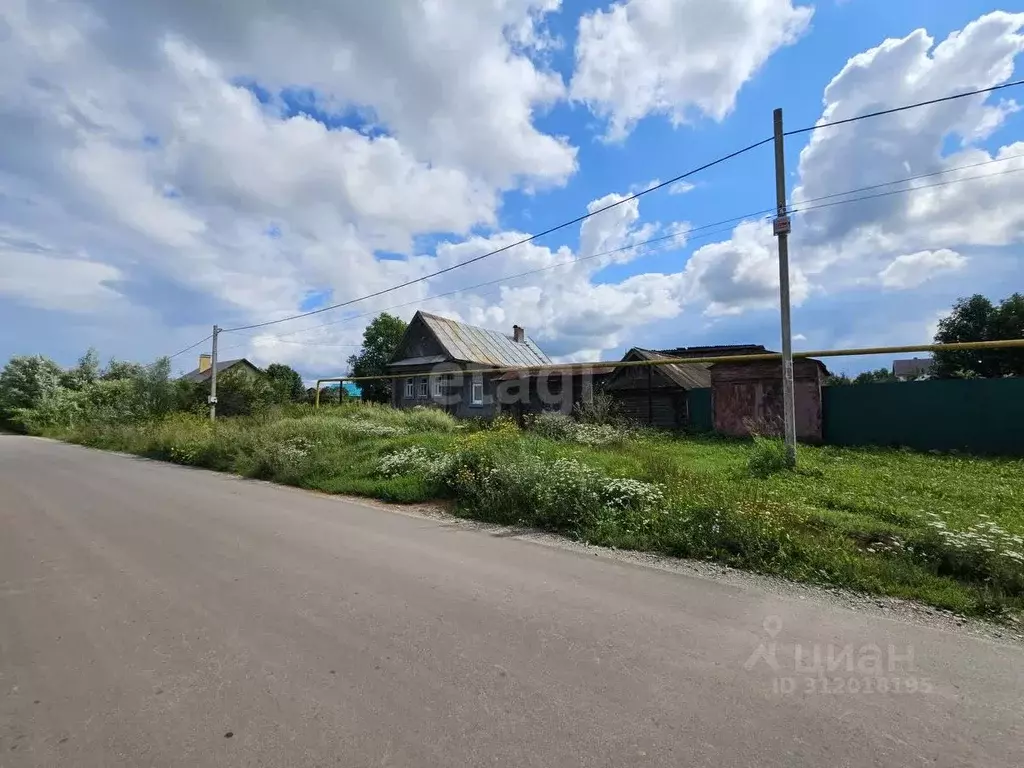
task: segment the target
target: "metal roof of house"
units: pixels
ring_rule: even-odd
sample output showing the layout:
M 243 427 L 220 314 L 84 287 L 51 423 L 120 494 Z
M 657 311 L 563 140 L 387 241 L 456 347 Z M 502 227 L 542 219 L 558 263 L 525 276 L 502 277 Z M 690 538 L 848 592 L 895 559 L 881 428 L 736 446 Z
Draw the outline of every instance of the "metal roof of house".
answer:
M 685 364 L 671 364 L 656 366 L 663 374 L 674 383 L 687 390 L 711 387 L 711 378 L 708 364 L 698 363 L 689 363 Z M 692 356 L 698 356 L 693 354 L 676 354 L 684 350 L 657 351 L 635 348 L 629 351 L 646 360 L 658 360 L 677 357 Z M 706 353 L 709 357 L 712 353 Z
M 256 370 L 259 370 L 254 365 L 244 358 L 230 360 L 218 361 L 217 366 L 218 375 L 238 364 L 244 364 Z M 196 369 L 182 376 L 182 379 L 195 382 L 204 382 L 210 379 L 212 374 L 211 368 L 201 372 L 197 367 Z
M 659 360 L 675 358 L 712 357 L 764 353 L 770 351 L 760 345 L 744 344 L 742 345 L 722 345 L 683 347 L 669 349 L 655 350 L 639 348 L 631 348 L 622 359 Z M 686 390 L 709 388 L 711 384 L 710 363 L 661 364 L 655 368 L 672 383 Z M 611 381 L 615 382 L 619 379 L 617 374 Z
M 739 344 L 737 345 L 714 345 L 683 347 L 670 349 L 653 350 L 661 354 L 672 357 L 714 357 L 734 355 L 759 354 L 773 352 L 762 345 L 754 344 Z
M 406 366 L 417 366 L 437 364 L 443 362 L 448 359 L 443 355 L 435 355 L 431 356 L 426 356 L 402 359 L 389 363 L 389 366 L 397 367 Z
M 523 342 L 516 342 L 513 337 L 500 332 L 477 327 L 420 311 L 416 313 L 430 329 L 451 359 L 499 367 L 512 366 L 531 366 L 547 364 L 552 362 L 527 335 Z

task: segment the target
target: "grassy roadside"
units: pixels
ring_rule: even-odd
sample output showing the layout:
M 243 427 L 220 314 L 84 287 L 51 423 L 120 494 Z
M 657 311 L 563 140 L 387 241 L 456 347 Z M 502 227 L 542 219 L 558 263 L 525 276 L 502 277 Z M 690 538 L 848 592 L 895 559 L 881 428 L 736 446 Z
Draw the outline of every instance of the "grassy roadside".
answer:
M 628 433 L 609 427 L 555 423 L 527 432 L 500 421 L 492 425 L 459 424 L 437 411 L 402 411 L 366 406 L 340 406 L 317 411 L 297 407 L 262 418 L 224 419 L 214 428 L 207 419 L 178 415 L 156 423 L 83 425 L 51 436 L 71 441 L 333 493 L 347 493 L 400 502 L 453 499 L 459 514 L 488 521 L 536 526 L 598 544 L 721 561 L 738 567 L 881 594 L 911 598 L 966 614 L 1011 617 L 1024 610 L 1024 461 L 916 454 L 902 451 L 802 447 L 798 472 L 775 471 L 776 445 L 769 441 L 753 444 L 706 438 L 679 438 L 644 432 Z

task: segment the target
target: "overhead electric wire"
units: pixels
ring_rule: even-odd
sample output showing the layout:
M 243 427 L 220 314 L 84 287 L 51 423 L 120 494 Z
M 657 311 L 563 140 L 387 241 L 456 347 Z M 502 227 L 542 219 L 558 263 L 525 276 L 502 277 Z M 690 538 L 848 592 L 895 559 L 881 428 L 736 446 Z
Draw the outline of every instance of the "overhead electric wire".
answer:
M 332 305 L 278 319 L 224 329 L 225 333 L 264 327 L 318 314 L 354 304 L 372 298 L 427 280 L 531 242 L 552 233 L 581 222 L 614 208 L 637 199 L 642 196 L 680 181 L 773 141 L 773 137 L 768 137 L 667 180 L 654 185 L 597 209 L 481 255 L 379 291 Z
M 998 85 L 937 98 L 877 111 L 839 120 L 816 124 L 802 128 L 785 131 L 783 136 L 791 136 L 826 128 L 892 114 L 918 108 L 956 100 L 982 94 L 986 94 L 1013 87 L 1024 85 L 1024 79 Z
M 223 332 L 234 332 L 265 327 L 319 314 L 355 304 L 373 298 L 422 282 L 534 241 L 547 235 L 578 223 L 647 194 L 670 185 L 774 141 L 773 136 L 754 143 L 612 203 L 478 256 L 436 271 L 372 293 L 327 306 L 281 318 L 224 329 Z M 1024 79 L 989 87 L 899 106 L 839 120 L 821 123 L 784 132 L 785 136 L 797 135 L 828 127 L 832 127 L 992 92 L 1023 85 Z M 886 194 L 896 194 L 895 190 Z
M 212 339 L 212 333 L 204 338 L 173 354 L 165 356 L 168 360 L 173 359 L 193 349 L 203 343 Z
M 776 212 L 774 207 L 767 207 L 757 211 L 689 229 L 684 232 L 655 237 L 644 241 L 530 270 L 427 297 L 389 306 L 384 308 L 309 327 L 286 332 L 275 336 L 254 338 L 267 338 L 288 343 L 304 343 L 314 346 L 359 346 L 355 345 L 334 345 L 286 340 L 285 336 L 308 332 L 374 315 L 382 311 L 388 311 L 447 297 L 531 275 L 609 255 L 647 246 L 663 241 L 686 237 L 686 244 L 695 239 L 701 239 L 727 230 L 704 231 L 713 228 Z M 806 206 L 806 204 L 842 197 L 894 185 L 1020 158 L 1024 155 L 1012 155 L 963 165 L 829 194 L 803 200 L 798 205 L 791 207 L 790 212 L 794 214 L 827 207 L 947 185 L 1020 171 L 1024 169 L 1009 169 L 1003 172 L 953 179 L 941 183 L 888 191 L 883 193 L 852 198 L 822 205 Z M 698 238 L 690 238 L 691 233 L 706 231 Z
M 881 183 L 861 187 L 851 190 L 801 200 L 797 205 L 801 206 L 808 203 L 821 201 L 895 185 L 946 174 L 961 170 L 969 169 L 1017 159 L 1024 158 L 1024 154 L 1015 154 L 991 159 L 916 175 Z M 983 178 L 988 175 L 1001 175 L 997 173 L 973 177 L 968 177 L 961 180 L 968 180 L 976 178 Z M 908 191 L 919 188 L 928 188 L 928 186 L 911 188 L 901 191 Z M 790 212 L 797 212 L 796 206 L 791 206 Z
M 1024 171 L 1024 167 L 1007 169 L 998 172 L 948 180 L 931 184 L 887 191 L 859 197 L 840 200 L 804 207 L 794 207 L 790 212 L 795 214 L 850 203 L 917 191 L 945 186 L 958 183 L 977 180 L 1010 174 Z
M 285 341 L 284 336 L 307 332 L 375 315 L 381 312 L 405 307 L 451 296 L 473 290 L 566 266 L 572 265 L 661 242 L 685 238 L 686 243 L 681 243 L 680 247 L 692 241 L 728 231 L 732 226 L 707 232 L 709 228 L 734 223 L 760 215 L 773 212 L 775 208 L 767 208 L 747 214 L 697 227 L 681 232 L 660 236 L 643 241 L 586 256 L 568 260 L 472 285 L 466 286 L 443 293 L 390 306 L 310 327 L 289 331 L 279 335 L 269 337 L 252 335 L 251 338 L 267 338 Z M 689 237 L 693 232 L 704 232 L 696 238 Z M 664 248 L 649 251 L 642 255 L 670 249 Z

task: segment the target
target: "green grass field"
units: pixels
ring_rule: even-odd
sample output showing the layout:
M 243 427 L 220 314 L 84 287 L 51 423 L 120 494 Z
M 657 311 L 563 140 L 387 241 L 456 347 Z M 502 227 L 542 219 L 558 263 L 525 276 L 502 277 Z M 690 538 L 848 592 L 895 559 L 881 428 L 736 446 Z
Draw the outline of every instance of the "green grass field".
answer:
M 911 598 L 967 614 L 1010 618 L 1024 609 L 1024 461 L 895 451 L 801 446 L 797 471 L 777 469 L 778 445 L 771 441 L 745 442 L 586 426 L 522 432 L 511 423 L 461 424 L 436 411 L 402 411 L 370 406 L 336 406 L 320 410 L 296 408 L 257 419 L 228 419 L 213 427 L 207 419 L 178 416 L 153 424 L 84 426 L 56 436 L 80 443 L 261 478 L 331 493 L 357 494 L 400 503 L 448 499 L 457 514 L 489 521 L 539 527 L 598 544 L 720 561 L 738 567 L 880 594 Z

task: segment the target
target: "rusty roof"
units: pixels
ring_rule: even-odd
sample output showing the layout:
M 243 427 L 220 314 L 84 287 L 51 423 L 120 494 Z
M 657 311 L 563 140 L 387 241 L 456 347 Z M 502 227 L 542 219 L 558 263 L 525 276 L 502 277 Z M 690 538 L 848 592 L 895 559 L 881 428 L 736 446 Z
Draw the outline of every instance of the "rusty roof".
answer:
M 531 366 L 551 364 L 550 358 L 526 335 L 524 342 L 516 342 L 510 335 L 461 323 L 444 317 L 420 311 L 416 313 L 432 332 L 452 360 L 495 366 Z
M 711 384 L 709 364 L 697 363 L 688 363 L 684 364 L 665 364 L 657 367 L 663 374 L 674 383 L 687 390 L 709 388 Z M 633 354 L 641 359 L 648 360 L 657 360 L 694 355 L 688 355 L 676 354 L 676 350 L 662 351 L 633 348 L 627 355 Z M 709 351 L 706 356 L 713 356 Z
M 665 356 L 682 358 L 691 357 L 715 357 L 731 355 L 740 355 L 770 353 L 773 351 L 766 349 L 763 345 L 753 344 L 740 344 L 736 345 L 714 345 L 683 347 L 670 349 L 652 350 Z

